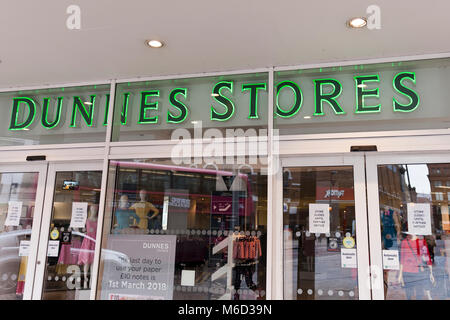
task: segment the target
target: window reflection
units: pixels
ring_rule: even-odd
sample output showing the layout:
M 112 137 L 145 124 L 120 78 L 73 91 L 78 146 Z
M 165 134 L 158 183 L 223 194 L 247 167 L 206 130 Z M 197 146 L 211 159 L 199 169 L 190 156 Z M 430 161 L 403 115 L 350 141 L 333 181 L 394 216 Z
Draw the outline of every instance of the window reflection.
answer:
M 447 190 L 450 179 L 450 164 L 414 164 L 412 165 L 378 165 L 379 194 L 382 242 L 383 249 L 388 251 L 383 251 L 384 276 L 385 294 L 386 299 L 406 299 L 410 300 L 439 299 L 449 299 L 449 270 L 448 251 L 450 247 L 449 201 Z M 390 259 L 385 255 L 396 256 Z M 390 264 L 391 259 L 394 263 Z

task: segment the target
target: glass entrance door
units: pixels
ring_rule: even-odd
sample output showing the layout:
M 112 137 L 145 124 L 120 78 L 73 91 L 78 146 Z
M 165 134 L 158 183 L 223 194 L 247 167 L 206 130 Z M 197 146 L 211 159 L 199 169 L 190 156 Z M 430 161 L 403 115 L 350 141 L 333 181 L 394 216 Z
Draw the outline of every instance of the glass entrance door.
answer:
M 370 299 L 369 269 L 365 188 L 364 159 L 360 154 L 355 156 L 319 157 L 298 159 L 283 159 L 282 167 L 283 244 L 284 278 L 283 299 L 304 300 L 343 300 Z
M 0 165 L 0 300 L 13 300 L 30 299 L 32 294 L 36 256 L 38 242 L 47 167 L 46 165 L 34 165 Z
M 96 247 L 97 221 L 101 194 L 102 172 L 102 162 L 95 163 L 69 164 L 49 164 L 42 225 L 39 243 L 39 249 L 33 298 L 47 300 L 88 300 L 91 296 L 93 268 Z
M 448 154 L 426 156 L 422 155 L 401 156 L 367 155 L 367 176 L 372 276 L 373 298 L 391 300 L 439 300 L 450 299 L 450 226 L 449 211 L 450 189 L 450 158 Z

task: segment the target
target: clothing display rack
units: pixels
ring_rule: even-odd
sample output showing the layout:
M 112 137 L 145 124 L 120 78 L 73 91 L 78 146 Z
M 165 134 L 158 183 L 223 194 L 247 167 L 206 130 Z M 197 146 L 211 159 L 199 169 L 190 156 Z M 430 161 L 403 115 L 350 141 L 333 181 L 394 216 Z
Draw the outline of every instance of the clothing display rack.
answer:
M 214 281 L 226 275 L 226 293 L 218 299 L 221 300 L 231 299 L 231 295 L 234 288 L 233 279 L 233 269 L 237 266 L 245 266 L 256 265 L 258 260 L 261 255 L 261 246 L 257 237 L 251 236 L 247 236 L 233 233 L 213 247 L 212 252 L 213 255 L 226 250 L 227 254 L 227 263 L 216 271 L 211 276 L 211 280 Z M 244 245 L 244 240 L 248 240 L 248 245 Z

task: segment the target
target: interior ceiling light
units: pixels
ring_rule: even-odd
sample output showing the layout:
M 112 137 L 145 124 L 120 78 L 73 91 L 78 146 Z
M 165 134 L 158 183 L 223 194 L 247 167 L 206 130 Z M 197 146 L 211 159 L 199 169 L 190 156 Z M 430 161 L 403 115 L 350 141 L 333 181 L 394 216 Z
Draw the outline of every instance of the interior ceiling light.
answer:
M 153 48 L 160 48 L 164 45 L 163 44 L 161 41 L 157 40 L 146 40 L 146 44 L 150 47 Z
M 349 20 L 348 21 L 348 26 L 352 27 L 353 28 L 361 28 L 366 26 L 367 25 L 367 21 L 366 18 L 362 17 L 355 17 L 357 18 L 352 18 Z

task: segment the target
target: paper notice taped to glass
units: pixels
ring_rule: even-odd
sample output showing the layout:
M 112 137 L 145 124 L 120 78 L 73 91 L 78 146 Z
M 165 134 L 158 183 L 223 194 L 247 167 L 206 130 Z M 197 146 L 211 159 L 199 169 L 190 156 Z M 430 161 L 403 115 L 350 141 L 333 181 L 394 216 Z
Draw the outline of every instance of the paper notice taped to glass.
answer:
M 19 201 L 9 201 L 8 204 L 8 210 L 7 217 L 4 224 L 6 226 L 19 226 L 23 203 Z
M 72 214 L 71 218 L 70 227 L 75 228 L 84 228 L 86 223 L 88 203 L 86 202 L 73 202 L 72 205 Z
M 20 240 L 19 251 L 19 256 L 28 256 L 29 254 L 29 250 L 31 241 L 27 240 L 22 240 L 21 242 Z
M 330 231 L 329 205 L 327 204 L 309 203 L 309 232 L 314 233 L 329 233 Z
M 432 235 L 431 228 L 431 212 L 430 208 L 431 208 L 429 203 L 408 203 L 407 205 L 408 233 L 416 235 Z
M 59 249 L 59 241 L 57 240 L 49 240 L 48 245 L 47 256 L 50 257 L 58 257 Z
M 383 250 L 383 269 L 388 270 L 399 270 L 399 254 L 398 250 Z
M 356 249 L 346 249 L 342 248 L 341 251 L 341 267 L 344 268 L 357 268 L 357 253 Z

